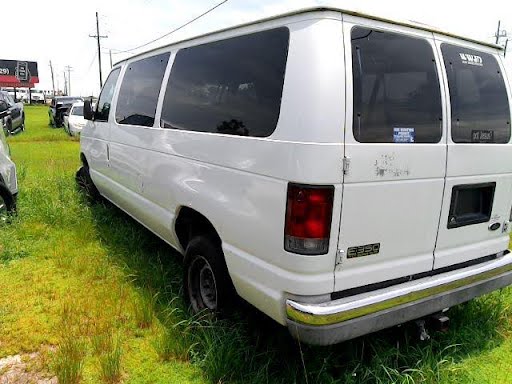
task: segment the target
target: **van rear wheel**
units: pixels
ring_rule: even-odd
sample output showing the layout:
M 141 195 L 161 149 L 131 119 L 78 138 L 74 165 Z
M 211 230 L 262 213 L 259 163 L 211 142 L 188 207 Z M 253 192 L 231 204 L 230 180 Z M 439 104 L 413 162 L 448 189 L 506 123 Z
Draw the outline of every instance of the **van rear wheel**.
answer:
M 222 250 L 219 244 L 207 237 L 203 236 L 195 236 L 188 244 L 185 255 L 184 286 L 185 295 L 193 312 L 198 313 L 204 311 L 215 313 L 226 313 L 230 308 L 235 296 L 231 279 L 229 275 Z

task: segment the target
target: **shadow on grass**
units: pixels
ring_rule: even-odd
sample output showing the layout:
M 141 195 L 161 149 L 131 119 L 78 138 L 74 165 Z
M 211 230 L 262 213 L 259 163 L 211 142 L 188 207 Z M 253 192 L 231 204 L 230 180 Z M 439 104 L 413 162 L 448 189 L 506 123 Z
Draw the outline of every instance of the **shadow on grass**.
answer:
M 456 382 L 464 372 L 460 372 L 455 364 L 468 356 L 477 355 L 500 344 L 503 338 L 500 333 L 510 315 L 507 303 L 511 291 L 497 292 L 453 309 L 449 312 L 452 322 L 449 333 L 435 333 L 429 342 L 419 342 L 415 328 L 410 324 L 387 330 L 331 347 L 313 347 L 299 344 L 289 336 L 288 331 L 247 304 L 239 303 L 239 310 L 228 319 L 216 321 L 199 320 L 190 316 L 181 297 L 182 273 L 181 256 L 169 246 L 107 201 L 92 205 L 93 220 L 102 243 L 107 247 L 111 261 L 124 269 L 137 289 L 141 290 L 145 296 L 157 299 L 151 301 L 152 311 L 172 335 L 163 348 L 167 358 L 184 358 L 198 364 L 210 382 L 292 383 L 296 382 L 323 383 Z

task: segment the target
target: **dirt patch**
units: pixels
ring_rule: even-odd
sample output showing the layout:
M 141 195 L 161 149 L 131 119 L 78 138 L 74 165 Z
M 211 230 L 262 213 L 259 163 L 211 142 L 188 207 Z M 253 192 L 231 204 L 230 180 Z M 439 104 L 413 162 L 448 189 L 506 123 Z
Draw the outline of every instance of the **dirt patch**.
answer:
M 41 357 L 39 353 L 30 353 L 32 354 L 16 355 L 10 356 L 0 359 L 0 384 L 57 384 L 57 378 L 46 375 L 42 373 L 32 371 L 31 367 L 36 367 L 40 365 Z

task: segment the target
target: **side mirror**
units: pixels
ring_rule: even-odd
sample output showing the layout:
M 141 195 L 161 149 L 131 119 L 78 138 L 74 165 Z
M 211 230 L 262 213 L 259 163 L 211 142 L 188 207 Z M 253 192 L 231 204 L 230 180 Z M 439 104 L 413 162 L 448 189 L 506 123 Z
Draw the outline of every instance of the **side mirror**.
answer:
M 85 120 L 93 120 L 94 115 L 92 106 L 91 101 L 90 99 L 85 99 L 87 100 L 84 100 L 83 114 Z

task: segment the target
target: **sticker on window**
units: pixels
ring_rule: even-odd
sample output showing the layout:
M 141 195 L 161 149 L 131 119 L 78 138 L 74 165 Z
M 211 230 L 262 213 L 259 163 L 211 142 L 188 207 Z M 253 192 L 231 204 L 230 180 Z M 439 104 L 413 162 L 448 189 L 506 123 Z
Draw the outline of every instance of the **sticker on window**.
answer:
M 396 143 L 414 143 L 415 141 L 415 129 L 413 128 L 394 128 L 393 135 L 393 142 Z
M 464 53 L 459 53 L 461 59 L 463 64 L 481 66 L 483 66 L 483 60 L 481 56 Z
M 471 138 L 471 142 L 476 143 L 493 143 L 494 141 L 494 131 L 490 130 L 472 130 Z

